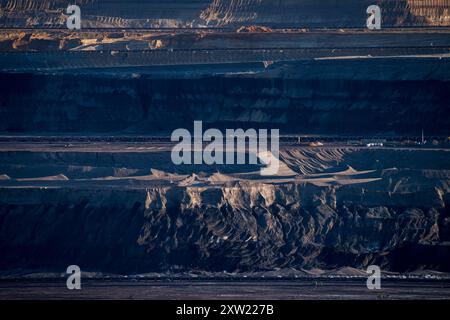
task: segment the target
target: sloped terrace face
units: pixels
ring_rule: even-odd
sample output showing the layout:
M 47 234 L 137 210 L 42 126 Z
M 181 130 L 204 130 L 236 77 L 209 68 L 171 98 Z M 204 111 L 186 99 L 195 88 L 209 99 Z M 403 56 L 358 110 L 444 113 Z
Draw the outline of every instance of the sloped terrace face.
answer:
M 364 135 L 406 135 L 419 136 L 423 128 L 428 135 L 447 135 L 449 126 L 448 120 L 449 82 L 444 80 L 445 62 L 438 60 L 427 60 L 419 64 L 411 58 L 409 70 L 398 79 L 398 74 L 406 68 L 396 60 L 386 60 L 382 69 L 378 60 L 376 72 L 371 71 L 375 62 L 369 59 L 363 62 L 315 63 L 292 64 L 289 68 L 282 64 L 270 71 L 261 71 L 261 78 L 252 79 L 245 76 L 210 76 L 211 66 L 203 71 L 207 74 L 191 77 L 191 71 L 176 70 L 173 78 L 154 78 L 143 76 L 137 79 L 121 75 L 117 69 L 112 71 L 111 75 L 98 77 L 91 75 L 76 74 L 54 75 L 4 74 L 0 76 L 0 109 L 3 115 L 0 119 L 0 131 L 6 134 L 42 133 L 53 134 L 87 133 L 96 134 L 169 134 L 176 128 L 191 127 L 194 120 L 203 120 L 205 127 L 222 128 L 279 128 L 282 133 Z M 283 70 L 285 78 L 276 77 Z
M 362 0 L 336 1 L 289 0 L 281 1 L 259 0 L 250 0 L 242 1 L 232 0 L 190 1 L 186 0 L 170 1 L 130 1 L 124 2 L 116 0 L 80 0 L 76 3 L 82 7 L 85 26 L 94 27 L 232 27 L 244 25 L 261 24 L 273 27 L 312 28 L 331 28 L 364 27 L 366 16 L 365 9 L 375 1 Z M 449 0 L 436 0 L 432 1 L 416 0 L 377 0 L 376 4 L 380 5 L 383 11 L 383 23 L 384 27 L 403 26 L 446 26 L 450 25 L 449 10 L 450 5 Z M 6 27 L 64 27 L 64 11 L 67 5 L 64 1 L 54 0 L 37 1 L 33 0 L 2 0 L 0 4 L 2 11 L 0 18 L 0 25 Z
M 22 144 L 14 146 L 15 152 L 3 144 L 0 148 L 0 246 L 2 253 L 0 274 L 34 272 L 59 272 L 72 263 L 81 264 L 86 271 L 127 274 L 157 272 L 203 271 L 210 272 L 251 272 L 281 269 L 321 268 L 327 270 L 349 266 L 362 269 L 375 262 L 386 270 L 401 272 L 428 269 L 449 272 L 449 165 L 449 152 L 445 150 L 401 148 L 383 150 L 348 147 L 311 148 L 288 146 L 281 148 L 282 159 L 298 176 L 290 182 L 262 182 L 231 172 L 221 175 L 223 184 L 208 184 L 217 174 L 213 172 L 198 172 L 197 179 L 185 179 L 183 185 L 176 183 L 181 169 L 170 165 L 166 155 L 153 146 L 114 144 L 84 145 L 79 143 L 66 147 L 60 144 L 51 146 Z M 234 181 L 224 181 L 225 177 L 236 177 Z

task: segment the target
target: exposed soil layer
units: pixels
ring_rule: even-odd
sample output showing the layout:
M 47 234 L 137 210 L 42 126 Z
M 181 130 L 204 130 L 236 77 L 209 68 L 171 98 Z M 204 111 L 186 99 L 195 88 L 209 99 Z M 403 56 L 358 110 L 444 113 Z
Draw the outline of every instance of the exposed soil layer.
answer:
M 126 28 L 135 27 L 157 28 L 166 27 L 233 27 L 247 25 L 260 24 L 272 27 L 323 27 L 327 28 L 364 27 L 367 16 L 366 10 L 369 5 L 377 4 L 382 8 L 383 26 L 448 26 L 450 23 L 449 0 L 379 0 L 375 1 L 363 0 L 332 1 L 296 0 L 273 1 L 269 0 L 227 0 L 169 1 L 145 0 L 126 2 L 115 0 L 79 0 L 71 2 L 82 7 L 82 27 L 117 27 Z M 7 27 L 48 27 L 65 28 L 67 2 L 60 0 L 1 0 L 0 5 L 0 25 Z
M 233 74 L 233 67 L 227 66 L 221 75 L 211 75 L 212 67 L 184 69 L 170 68 L 152 71 L 153 76 L 146 76 L 145 69 L 137 69 L 138 75 L 129 70 L 123 77 L 118 70 L 103 71 L 96 74 L 83 73 L 77 74 L 0 74 L 0 133 L 112 133 L 169 134 L 176 128 L 191 128 L 195 120 L 202 120 L 205 127 L 228 128 L 278 128 L 283 133 L 348 134 L 371 135 L 379 134 L 420 135 L 422 128 L 428 134 L 447 136 L 450 128 L 448 103 L 450 99 L 449 64 L 447 60 L 389 59 L 385 60 L 354 60 L 312 61 L 300 63 L 278 64 L 269 68 L 250 66 L 239 67 L 241 74 Z M 247 67 L 250 74 L 243 72 Z
M 170 166 L 167 154 L 159 153 L 157 145 L 152 151 L 130 146 L 119 153 L 105 150 L 85 152 L 43 152 L 29 151 L 23 146 L 24 151 L 9 151 L 3 148 L 0 172 L 5 179 L 0 180 L 0 249 L 2 253 L 0 268 L 3 274 L 32 271 L 59 272 L 71 264 L 78 264 L 88 271 L 122 274 L 195 271 L 214 272 L 251 272 L 281 269 L 333 269 L 347 267 L 363 269 L 372 264 L 381 265 L 384 271 L 406 272 L 426 269 L 450 272 L 449 154 L 445 149 L 396 148 L 376 149 L 345 147 L 310 148 L 289 146 L 282 149 L 281 160 L 289 170 L 289 176 L 282 174 L 263 180 L 248 166 L 229 168 L 226 174 L 217 172 L 220 168 Z

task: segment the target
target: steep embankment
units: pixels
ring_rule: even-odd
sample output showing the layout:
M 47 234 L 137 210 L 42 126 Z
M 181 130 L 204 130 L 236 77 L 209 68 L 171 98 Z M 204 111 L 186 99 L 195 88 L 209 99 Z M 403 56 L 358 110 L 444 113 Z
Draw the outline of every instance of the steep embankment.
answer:
M 194 120 L 202 120 L 205 126 L 224 128 L 278 128 L 283 132 L 333 134 L 408 134 L 419 135 L 423 128 L 427 134 L 447 135 L 450 126 L 448 114 L 450 83 L 446 78 L 447 62 L 425 61 L 419 65 L 413 60 L 403 61 L 400 66 L 397 61 L 376 62 L 372 61 L 307 62 L 295 64 L 283 70 L 284 66 L 247 77 L 243 75 L 195 76 L 191 78 L 189 70 L 170 78 L 124 78 L 82 75 L 48 75 L 6 74 L 0 75 L 0 132 L 11 133 L 41 132 L 52 133 L 74 132 L 95 133 L 170 133 L 173 129 L 186 127 L 190 130 Z
M 383 23 L 384 27 L 413 26 L 448 26 L 450 22 L 449 8 L 450 4 L 449 0 L 380 0 L 376 1 L 360 0 L 335 1 L 293 0 L 276 1 L 268 0 L 229 0 L 171 1 L 143 0 L 124 3 L 123 1 L 80 0 L 74 2 L 82 7 L 83 27 L 201 27 L 205 26 L 222 27 L 235 27 L 243 25 L 261 24 L 273 27 L 320 27 L 331 28 L 364 27 L 366 18 L 366 8 L 370 5 L 377 4 L 382 8 L 383 16 Z M 66 2 L 58 0 L 1 0 L 0 5 L 0 25 L 7 27 L 64 27 Z
M 402 271 L 426 268 L 450 272 L 448 245 L 443 242 L 450 240 L 448 230 L 448 207 L 437 190 L 429 189 L 404 196 L 381 192 L 369 192 L 363 188 L 333 187 L 322 188 L 311 185 L 240 185 L 218 188 L 151 188 L 146 191 L 107 190 L 33 189 L 4 189 L 0 194 L 0 240 L 2 256 L 0 267 L 2 271 L 25 270 L 59 271 L 71 264 L 79 264 L 85 270 L 130 274 L 134 272 L 199 270 L 210 271 L 254 271 L 278 268 L 308 268 L 317 267 L 327 269 L 345 266 L 363 268 L 372 263 L 380 264 L 385 270 Z
M 59 272 L 71 264 L 79 264 L 84 270 L 127 274 L 151 272 L 206 271 L 245 271 L 274 270 L 278 268 L 315 268 L 330 269 L 342 267 L 364 268 L 373 263 L 381 265 L 383 270 L 404 271 L 427 269 L 450 271 L 450 217 L 449 152 L 444 150 L 325 148 L 292 148 L 282 151 L 282 158 L 301 179 L 286 183 L 263 183 L 258 180 L 230 181 L 225 174 L 214 173 L 215 168 L 202 172 L 206 168 L 199 165 L 195 174 L 178 184 L 169 181 L 185 169 L 169 165 L 168 156 L 142 152 L 34 152 L 12 151 L 0 153 L 0 186 L 0 250 L 2 254 L 0 269 L 1 273 L 34 271 Z M 147 179 L 144 185 L 119 183 L 124 176 L 132 179 L 150 171 L 156 179 L 167 180 L 163 186 Z M 210 185 L 194 186 L 199 179 L 215 183 Z M 377 177 L 373 179 L 353 181 L 358 178 Z

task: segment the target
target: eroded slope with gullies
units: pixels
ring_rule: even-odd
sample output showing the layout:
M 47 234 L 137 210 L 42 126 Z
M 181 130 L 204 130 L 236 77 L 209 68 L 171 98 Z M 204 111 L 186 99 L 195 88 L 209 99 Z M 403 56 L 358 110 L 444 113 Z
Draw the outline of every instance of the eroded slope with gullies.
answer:
M 260 0 L 225 0 L 181 1 L 139 1 L 125 2 L 114 0 L 80 0 L 73 3 L 80 5 L 83 10 L 83 27 L 114 27 L 118 28 L 137 27 L 150 27 L 154 28 L 165 27 L 234 27 L 242 25 L 262 24 L 273 27 L 322 27 L 327 28 L 364 27 L 366 18 L 366 9 L 369 5 L 377 4 L 383 9 L 383 23 L 386 27 L 411 26 L 449 26 L 450 22 L 449 13 L 450 4 L 448 0 L 392 0 L 364 1 L 356 0 L 338 1 L 286 0 L 282 1 Z M 0 4 L 0 25 L 7 27 L 64 27 L 65 21 L 65 9 L 67 5 L 64 1 L 54 0 L 37 1 L 33 0 L 2 0 Z
M 449 234 L 448 189 L 444 201 L 441 193 L 431 188 L 408 194 L 368 191 L 363 187 L 317 187 L 311 184 L 265 185 L 240 185 L 219 188 L 179 187 L 150 188 L 145 190 L 78 190 L 74 192 L 69 189 L 2 189 L 0 207 L 2 260 L 0 267 L 3 271 L 19 269 L 26 270 L 56 271 L 74 262 L 91 271 L 122 273 L 180 271 L 257 271 L 281 268 L 315 268 L 329 269 L 346 266 L 364 268 L 373 263 L 381 265 L 385 270 L 406 271 L 425 269 L 449 271 Z
M 449 86 L 448 75 L 449 63 L 445 60 L 421 60 L 420 65 L 416 60 L 386 61 L 377 60 L 304 62 L 291 65 L 280 64 L 274 68 L 247 73 L 236 74 L 227 70 L 224 74 L 211 76 L 212 69 L 208 67 L 203 75 L 195 76 L 189 71 L 181 71 L 172 77 L 170 68 L 154 78 L 133 74 L 129 77 L 116 77 L 116 70 L 110 75 L 58 75 L 0 74 L 0 131 L 7 133 L 117 133 L 167 134 L 178 128 L 190 128 L 195 120 L 202 120 L 205 127 L 226 128 L 279 128 L 281 133 L 354 134 L 362 135 L 379 134 L 411 134 L 418 136 L 423 128 L 427 134 L 448 135 L 449 121 Z
M 3 274 L 35 272 L 58 272 L 71 264 L 78 264 L 88 271 L 127 274 L 155 272 L 239 272 L 271 271 L 283 269 L 296 270 L 318 268 L 325 270 L 346 267 L 362 269 L 371 264 L 378 264 L 385 270 L 400 272 L 428 269 L 449 272 L 450 240 L 450 164 L 448 150 L 400 148 L 396 149 L 334 148 L 310 148 L 289 146 L 282 148 L 282 162 L 286 162 L 292 176 L 288 182 L 283 175 L 264 180 L 244 171 L 256 169 L 249 167 L 234 167 L 235 172 L 219 173 L 220 168 L 199 166 L 191 176 L 180 166 L 169 167 L 167 155 L 130 147 L 122 152 L 50 152 L 4 150 L 1 154 L 0 181 L 0 247 L 2 254 L 0 269 Z M 145 167 L 151 174 L 144 177 Z

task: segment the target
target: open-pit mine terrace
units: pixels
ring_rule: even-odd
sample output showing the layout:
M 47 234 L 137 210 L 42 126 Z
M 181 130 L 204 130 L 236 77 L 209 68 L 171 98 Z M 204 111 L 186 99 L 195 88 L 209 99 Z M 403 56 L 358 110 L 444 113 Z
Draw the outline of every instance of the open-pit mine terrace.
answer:
M 70 264 L 77 263 L 87 271 L 117 274 L 207 272 L 212 278 L 216 272 L 236 272 L 235 277 L 250 273 L 277 269 L 276 274 L 289 276 L 324 275 L 329 270 L 351 267 L 349 275 L 372 264 L 382 265 L 383 270 L 396 273 L 423 270 L 423 274 L 443 275 L 450 271 L 449 252 L 450 149 L 429 146 L 372 148 L 330 143 L 320 146 L 282 145 L 280 152 L 281 167 L 277 176 L 260 177 L 258 165 L 198 166 L 174 166 L 170 159 L 170 145 L 163 143 L 90 142 L 36 143 L 3 141 L 0 145 L 0 217 L 1 275 L 10 278 L 38 272 L 60 272 Z
M 119 29 L 89 29 L 76 31 L 43 29 L 0 29 L 0 69 L 4 71 L 69 70 L 84 68 L 138 67 L 149 66 L 241 64 L 246 63 L 259 63 L 266 68 L 277 62 L 283 62 L 320 59 L 363 59 L 386 58 L 448 58 L 450 54 L 450 28 L 396 28 L 373 31 L 361 29 L 250 29 L 249 33 L 230 28 L 214 29 Z

